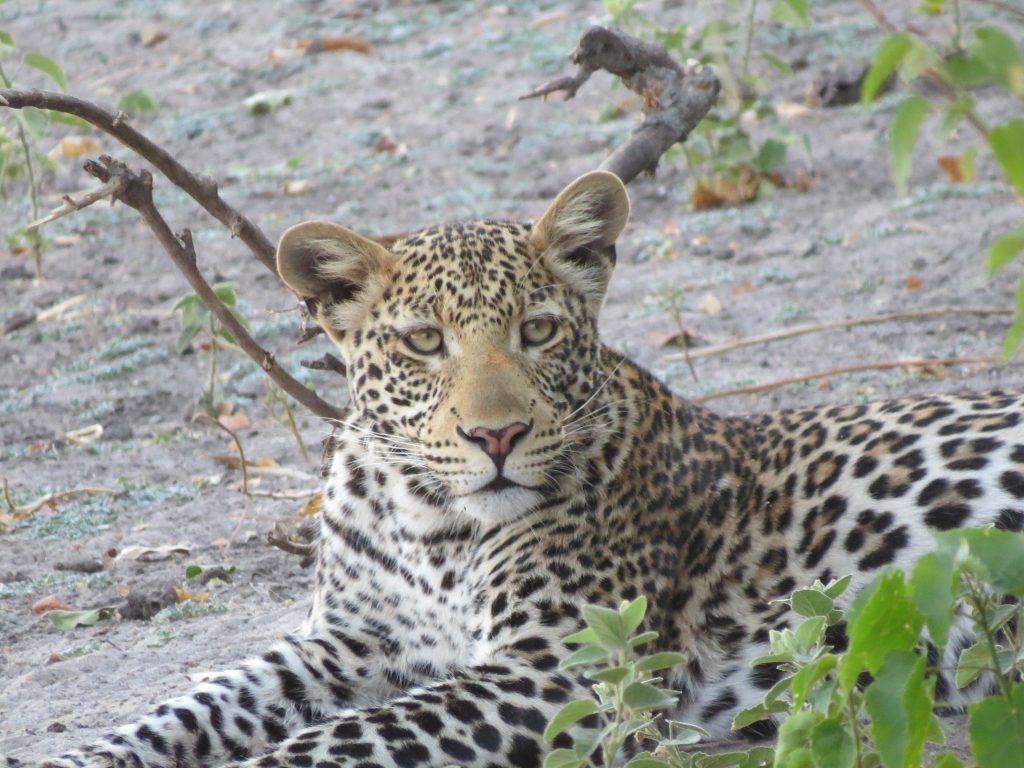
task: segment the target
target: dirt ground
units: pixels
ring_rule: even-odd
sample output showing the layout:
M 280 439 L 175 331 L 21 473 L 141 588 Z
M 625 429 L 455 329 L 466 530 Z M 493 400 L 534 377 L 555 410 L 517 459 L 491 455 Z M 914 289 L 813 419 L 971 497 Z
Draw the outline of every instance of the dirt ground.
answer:
M 116 489 L 119 495 L 69 499 L 44 508 L 0 537 L 0 754 L 37 757 L 83 742 L 189 685 L 188 675 L 228 664 L 258 650 L 300 620 L 307 605 L 311 572 L 264 540 L 274 521 L 294 527 L 302 501 L 240 495 L 238 474 L 214 459 L 230 450 L 224 432 L 188 421 L 207 375 L 205 353 L 175 354 L 178 320 L 170 311 L 186 284 L 133 211 L 101 205 L 52 225 L 44 279 L 34 280 L 25 254 L 0 253 L 0 324 L 57 307 L 42 319 L 0 336 L 0 473 L 20 504 L 54 491 L 91 487 Z M 160 105 L 137 124 L 193 169 L 218 178 L 223 194 L 275 238 L 289 225 L 308 218 L 328 218 L 374 235 L 455 219 L 536 216 L 565 183 L 595 166 L 628 134 L 636 111 L 600 120 L 626 93 L 599 74 L 573 102 L 516 101 L 528 89 L 569 69 L 565 59 L 581 30 L 603 17 L 600 3 L 531 1 L 501 5 L 461 1 L 427 3 L 107 0 L 26 0 L 0 5 L 0 24 L 24 50 L 43 50 L 65 65 L 71 93 L 112 106 L 122 94 L 145 87 Z M 910 196 L 897 197 L 889 179 L 883 135 L 895 102 L 887 98 L 867 113 L 858 106 L 794 111 L 785 126 L 809 139 L 811 165 L 794 148 L 785 172 L 806 168 L 816 182 L 807 192 L 782 191 L 748 206 L 694 213 L 688 201 L 692 175 L 678 157 L 630 186 L 634 209 L 603 318 L 603 335 L 690 396 L 836 367 L 912 358 L 996 355 L 1008 317 L 955 315 L 815 334 L 693 361 L 697 379 L 663 338 L 683 324 L 710 344 L 798 325 L 933 307 L 1010 307 L 1019 264 L 986 281 L 982 253 L 993 236 L 1019 224 L 1021 209 L 983 158 L 978 181 L 953 186 L 934 163 L 939 149 L 926 139 L 916 153 Z M 328 350 L 324 342 L 296 350 L 297 306 L 288 292 L 215 222 L 161 178 L 157 200 L 173 228 L 191 227 L 206 276 L 234 283 L 258 337 L 329 400 L 344 401 L 344 381 L 297 365 Z M 745 412 L 817 402 L 845 402 L 940 390 L 983 389 L 1020 383 L 1019 363 L 864 371 L 710 403 L 722 412 Z M 255 480 L 258 492 L 313 491 L 324 423 L 296 412 L 310 459 L 303 458 L 291 433 L 268 411 L 264 381 L 255 365 L 227 351 L 218 359 L 221 396 L 247 415 L 252 425 L 239 431 L 247 457 L 285 472 Z M 806 34 L 760 24 L 755 41 L 794 62 L 797 74 L 771 87 L 774 101 L 799 103 L 807 86 L 868 55 L 878 35 L 858 2 L 813 3 L 816 27 Z M 198 598 L 147 621 L 125 619 L 62 632 L 28 608 L 48 594 L 77 609 L 133 604 L 175 587 Z M 369 55 L 343 51 L 269 61 L 270 51 L 290 48 L 298 38 L 357 34 L 374 45 Z M 93 574 L 79 570 L 113 550 L 181 544 L 188 552 L 157 561 L 119 559 Z M 45 204 L 92 184 L 74 160 L 60 159 L 61 171 L 46 182 Z M 248 113 L 243 102 L 255 92 L 287 89 L 291 104 L 262 117 Z M 691 3 L 649 2 L 640 7 L 663 23 L 694 22 Z M 16 194 L 0 208 L 0 229 L 6 231 L 30 219 L 25 196 Z M 192 563 L 234 567 L 228 582 L 186 580 L 185 568 Z M 8 61 L 7 72 L 19 84 L 45 86 L 39 74 Z M 970 4 L 968 22 L 1007 23 L 987 5 Z M 99 423 L 101 439 L 77 445 L 62 434 Z M 982 109 L 997 115 L 1006 108 L 994 94 L 981 94 Z M 131 154 L 101 135 L 104 150 L 132 163 Z M 139 41 L 151 25 L 167 36 L 149 47 Z

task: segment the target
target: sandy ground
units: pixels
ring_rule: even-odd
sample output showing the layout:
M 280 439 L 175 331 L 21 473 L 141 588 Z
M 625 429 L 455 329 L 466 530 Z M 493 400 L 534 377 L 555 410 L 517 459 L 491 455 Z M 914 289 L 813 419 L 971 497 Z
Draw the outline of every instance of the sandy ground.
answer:
M 80 743 L 188 685 L 187 675 L 232 663 L 298 622 L 307 604 L 310 575 L 296 559 L 268 546 L 264 536 L 275 521 L 294 527 L 301 501 L 243 497 L 236 475 L 213 458 L 230 448 L 224 432 L 188 422 L 205 377 L 205 354 L 176 355 L 177 318 L 169 311 L 186 284 L 132 211 L 99 206 L 53 225 L 43 280 L 31 279 L 26 256 L 0 252 L 0 323 L 70 302 L 51 317 L 0 336 L 0 472 L 21 504 L 50 491 L 88 487 L 116 488 L 119 496 L 67 500 L 0 535 L 0 754 L 40 756 Z M 23 50 L 44 50 L 64 64 L 73 94 L 113 105 L 123 93 L 146 87 L 160 106 L 137 123 L 192 168 L 218 178 L 224 195 L 275 238 L 291 223 L 319 216 L 374 234 L 406 230 L 450 219 L 536 216 L 567 181 L 596 166 L 629 131 L 634 114 L 598 119 L 626 94 L 598 75 L 574 102 L 518 102 L 516 97 L 560 72 L 580 30 L 601 17 L 601 4 L 579 2 L 473 3 L 177 2 L 27 1 L 0 5 L 0 28 L 11 32 Z M 809 139 L 810 163 L 794 148 L 785 173 L 806 169 L 816 183 L 805 192 L 782 191 L 745 207 L 693 213 L 689 204 L 691 174 L 678 157 L 630 186 L 634 211 L 602 321 L 605 340 L 627 351 L 690 396 L 826 369 L 913 357 L 996 355 L 1007 317 L 958 315 L 817 334 L 693 361 L 697 379 L 663 338 L 683 325 L 710 343 L 810 323 L 937 307 L 1009 307 L 1019 265 L 990 281 L 983 277 L 983 251 L 992 237 L 1020 223 L 1020 208 L 983 159 L 975 183 L 950 185 L 934 162 L 940 149 L 925 140 L 916 153 L 910 196 L 895 196 L 884 157 L 884 134 L 894 103 L 887 99 L 868 113 L 856 106 L 806 110 L 785 120 L 786 128 Z M 160 179 L 157 199 L 173 228 L 191 227 L 207 277 L 234 282 L 258 337 L 330 400 L 344 400 L 344 381 L 297 367 L 328 347 L 294 348 L 299 313 L 290 295 L 209 217 Z M 1020 382 L 1019 364 L 865 371 L 711 403 L 725 413 L 817 402 L 843 402 L 938 390 L 983 389 Z M 260 491 L 313 490 L 323 423 L 299 412 L 299 427 L 312 459 L 304 460 L 292 435 L 267 410 L 265 385 L 255 365 L 227 351 L 219 359 L 221 396 L 246 413 L 253 425 L 240 431 L 248 457 L 272 461 L 292 474 L 259 480 Z M 817 8 L 815 32 L 794 35 L 764 24 L 755 39 L 798 65 L 795 77 L 772 86 L 774 101 L 795 101 L 837 66 L 863 60 L 877 35 L 857 3 L 836 0 Z M 174 587 L 211 594 L 188 619 L 126 620 L 61 632 L 28 608 L 51 593 L 75 609 L 124 604 L 126 599 L 165 594 Z M 268 62 L 268 53 L 306 37 L 358 34 L 375 46 L 370 56 L 344 51 Z M 116 548 L 185 544 L 190 553 L 155 562 L 119 561 L 92 575 L 72 570 Z M 45 205 L 92 183 L 71 159 L 46 184 Z M 291 104 L 264 117 L 247 113 L 245 98 L 272 88 L 290 92 Z M 202 586 L 185 578 L 188 563 L 233 565 L 231 581 Z M 0 228 L 7 230 L 30 218 L 25 197 L 16 193 L 0 210 Z M 687 20 L 688 4 L 648 3 L 645 9 L 667 24 Z M 70 444 L 63 432 L 100 423 L 104 437 L 92 445 Z M 45 85 L 37 73 L 8 63 L 16 83 Z M 149 48 L 138 37 L 151 24 L 167 37 Z M 1007 106 L 982 93 L 982 107 L 997 116 Z M 102 136 L 103 149 L 131 162 L 130 154 Z M 382 136 L 398 151 L 379 151 Z

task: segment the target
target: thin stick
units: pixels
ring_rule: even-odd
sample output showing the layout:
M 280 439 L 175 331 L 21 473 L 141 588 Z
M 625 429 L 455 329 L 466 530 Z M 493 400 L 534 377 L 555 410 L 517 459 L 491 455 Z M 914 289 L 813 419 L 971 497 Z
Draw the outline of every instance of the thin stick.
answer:
M 690 398 L 692 402 L 700 403 L 722 398 L 748 394 L 755 394 L 779 388 L 787 385 L 822 379 L 841 374 L 899 368 L 932 367 L 944 367 L 958 365 L 999 363 L 1002 358 L 992 355 L 981 355 L 933 359 L 921 358 L 896 360 L 837 367 L 821 371 L 789 377 L 769 382 L 724 390 Z
M 63 205 L 54 209 L 44 216 L 26 225 L 25 229 L 35 229 L 43 225 L 89 206 L 105 198 L 111 198 L 114 193 L 120 189 L 121 185 L 120 179 L 115 178 L 95 189 L 84 194 L 77 201 L 68 195 L 63 195 Z
M 248 482 L 248 475 L 247 464 L 242 444 L 236 433 L 217 419 L 208 414 L 200 411 L 193 416 L 192 421 L 195 422 L 205 423 L 219 428 L 227 433 L 233 441 L 239 454 L 240 460 L 239 464 L 242 474 L 242 494 L 249 495 Z
M 963 308 L 959 307 L 937 307 L 919 310 L 891 313 L 854 319 L 807 324 L 765 334 L 742 338 L 712 346 L 687 350 L 687 352 L 668 355 L 664 359 L 672 361 L 708 357 L 750 346 L 782 340 L 812 333 L 899 321 L 920 319 L 943 316 L 968 315 L 990 316 L 995 315 L 1012 315 L 1014 310 L 1009 308 L 988 307 Z
M 112 113 L 93 103 L 64 94 L 38 90 L 21 90 L 5 88 L 0 90 L 0 105 L 15 109 L 30 107 L 54 110 L 79 117 L 109 134 L 153 165 L 173 183 L 184 191 L 245 244 L 265 267 L 276 275 L 275 247 L 258 226 L 225 202 L 219 195 L 217 184 L 213 179 L 192 173 L 165 150 L 129 125 L 124 112 Z
M 4 528 L 10 522 L 21 520 L 29 517 L 40 509 L 46 506 L 51 506 L 66 499 L 81 495 L 119 495 L 122 490 L 102 487 L 83 487 L 48 493 L 25 505 L 16 505 L 11 494 L 8 480 L 5 477 L 2 481 L 2 495 L 9 514 L 0 514 L 0 529 Z

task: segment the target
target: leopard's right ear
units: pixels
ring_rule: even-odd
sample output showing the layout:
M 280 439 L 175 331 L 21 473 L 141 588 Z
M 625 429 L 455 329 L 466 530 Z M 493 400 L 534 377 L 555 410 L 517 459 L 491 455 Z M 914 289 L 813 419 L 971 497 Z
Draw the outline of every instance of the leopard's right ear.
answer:
M 370 303 L 382 292 L 397 258 L 382 245 L 342 226 L 322 221 L 309 221 L 291 227 L 281 236 L 277 251 L 277 269 L 281 278 L 297 296 L 306 301 L 315 318 L 328 333 L 344 330 L 352 321 L 354 312 Z

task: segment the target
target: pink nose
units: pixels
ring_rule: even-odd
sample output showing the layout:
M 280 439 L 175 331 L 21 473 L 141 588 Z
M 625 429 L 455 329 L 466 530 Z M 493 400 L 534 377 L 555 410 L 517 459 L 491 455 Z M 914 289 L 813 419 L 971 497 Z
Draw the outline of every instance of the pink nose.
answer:
M 521 422 L 516 422 L 501 428 L 495 429 L 487 427 L 475 427 L 466 432 L 461 427 L 457 428 L 458 433 L 464 438 L 480 447 L 494 462 L 500 471 L 507 456 L 511 453 L 516 441 L 530 430 L 532 425 Z

